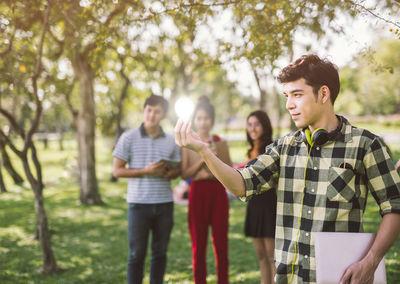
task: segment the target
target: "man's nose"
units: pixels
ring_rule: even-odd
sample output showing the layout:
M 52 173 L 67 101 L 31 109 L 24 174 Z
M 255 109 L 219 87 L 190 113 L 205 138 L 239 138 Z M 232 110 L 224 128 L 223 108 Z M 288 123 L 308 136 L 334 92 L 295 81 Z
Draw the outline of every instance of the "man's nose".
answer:
M 289 97 L 286 102 L 286 109 L 289 110 L 293 109 L 294 107 L 294 105 L 291 99 Z

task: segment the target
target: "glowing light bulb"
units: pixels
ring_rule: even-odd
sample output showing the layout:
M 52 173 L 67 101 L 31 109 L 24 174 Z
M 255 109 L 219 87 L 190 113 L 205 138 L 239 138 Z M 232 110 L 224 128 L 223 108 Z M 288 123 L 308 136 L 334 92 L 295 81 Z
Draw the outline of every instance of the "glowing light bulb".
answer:
M 191 117 L 194 110 L 194 104 L 191 99 L 190 99 L 186 97 L 182 97 L 177 100 L 175 104 L 175 109 L 176 113 L 180 119 L 184 120 L 185 122 L 189 121 Z

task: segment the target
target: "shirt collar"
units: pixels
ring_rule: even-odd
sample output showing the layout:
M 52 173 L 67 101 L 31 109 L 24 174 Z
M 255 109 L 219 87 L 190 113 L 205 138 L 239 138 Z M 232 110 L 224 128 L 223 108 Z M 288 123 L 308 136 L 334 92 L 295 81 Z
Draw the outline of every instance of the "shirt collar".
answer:
M 144 127 L 144 123 L 141 123 L 140 127 L 139 127 L 142 138 L 150 136 L 146 131 Z M 160 127 L 160 132 L 158 136 L 154 137 L 154 139 L 161 137 L 166 137 L 166 135 L 161 126 Z
M 338 128 L 333 132 L 338 132 L 337 134 L 333 135 L 332 136 L 332 137 L 327 143 L 338 141 L 343 142 L 348 142 L 352 141 L 352 126 L 347 120 L 347 119 L 342 116 L 338 115 L 336 115 L 339 121 L 339 123 Z M 301 143 L 303 142 L 302 134 L 303 130 L 299 130 L 294 133 L 296 142 Z
M 337 139 L 339 141 L 345 142 L 349 142 L 352 141 L 352 132 L 353 126 L 349 123 L 347 119 L 342 116 L 337 115 L 337 116 L 341 122 L 342 126 L 341 127 L 340 134 Z

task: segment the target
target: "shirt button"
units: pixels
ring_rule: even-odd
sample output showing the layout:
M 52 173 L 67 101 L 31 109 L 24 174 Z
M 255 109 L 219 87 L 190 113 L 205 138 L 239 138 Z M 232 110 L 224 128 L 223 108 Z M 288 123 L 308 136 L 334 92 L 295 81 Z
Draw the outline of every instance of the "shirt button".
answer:
M 304 258 L 307 259 L 308 257 L 308 255 L 305 255 Z
M 315 147 L 317 148 L 315 149 L 319 151 L 320 149 L 320 147 Z
M 310 210 L 308 210 L 308 214 L 311 214 L 313 212 Z
M 312 192 L 315 192 L 315 189 L 311 189 Z
M 317 170 L 317 167 L 314 167 L 314 170 Z
M 308 231 L 306 234 L 307 238 L 309 235 Z

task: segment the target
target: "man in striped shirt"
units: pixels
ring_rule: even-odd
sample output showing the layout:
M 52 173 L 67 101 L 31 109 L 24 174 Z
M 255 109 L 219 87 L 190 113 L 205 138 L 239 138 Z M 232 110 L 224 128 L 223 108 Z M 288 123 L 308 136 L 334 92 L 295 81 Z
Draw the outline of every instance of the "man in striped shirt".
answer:
M 235 170 L 221 162 L 191 129 L 190 124 L 179 121 L 175 128 L 175 140 L 178 145 L 186 147 L 198 152 L 214 175 L 236 196 L 246 199 L 253 195 L 272 188 L 277 188 L 277 216 L 275 241 L 276 283 L 316 283 L 314 240 L 314 232 L 363 232 L 362 218 L 365 208 L 369 190 L 380 208 L 380 212 L 383 217 L 375 241 L 364 258 L 350 266 L 342 276 L 341 283 L 372 283 L 374 273 L 381 259 L 396 239 L 400 231 L 400 179 L 386 146 L 380 138 L 366 130 L 354 127 L 343 117 L 335 115 L 333 105 L 340 89 L 339 75 L 335 65 L 314 55 L 304 55 L 283 69 L 277 79 L 282 83 L 286 100 L 286 107 L 299 130 L 283 137 L 266 147 L 266 152 L 250 162 L 243 169 Z
M 174 142 L 173 136 L 164 132 L 160 125 L 168 110 L 168 102 L 162 96 L 150 95 L 145 101 L 143 113 L 144 120 L 140 127 L 123 133 L 119 139 L 113 153 L 114 159 L 114 177 L 128 177 L 127 200 L 129 205 L 128 218 L 128 230 L 129 252 L 127 271 L 127 279 L 129 284 L 142 283 L 146 250 L 150 231 L 152 235 L 152 257 L 150 267 L 150 282 L 159 284 L 163 282 L 167 259 L 167 248 L 173 224 L 173 198 L 170 180 L 180 175 L 180 166 L 172 167 L 161 161 L 161 158 L 180 162 L 180 150 Z

